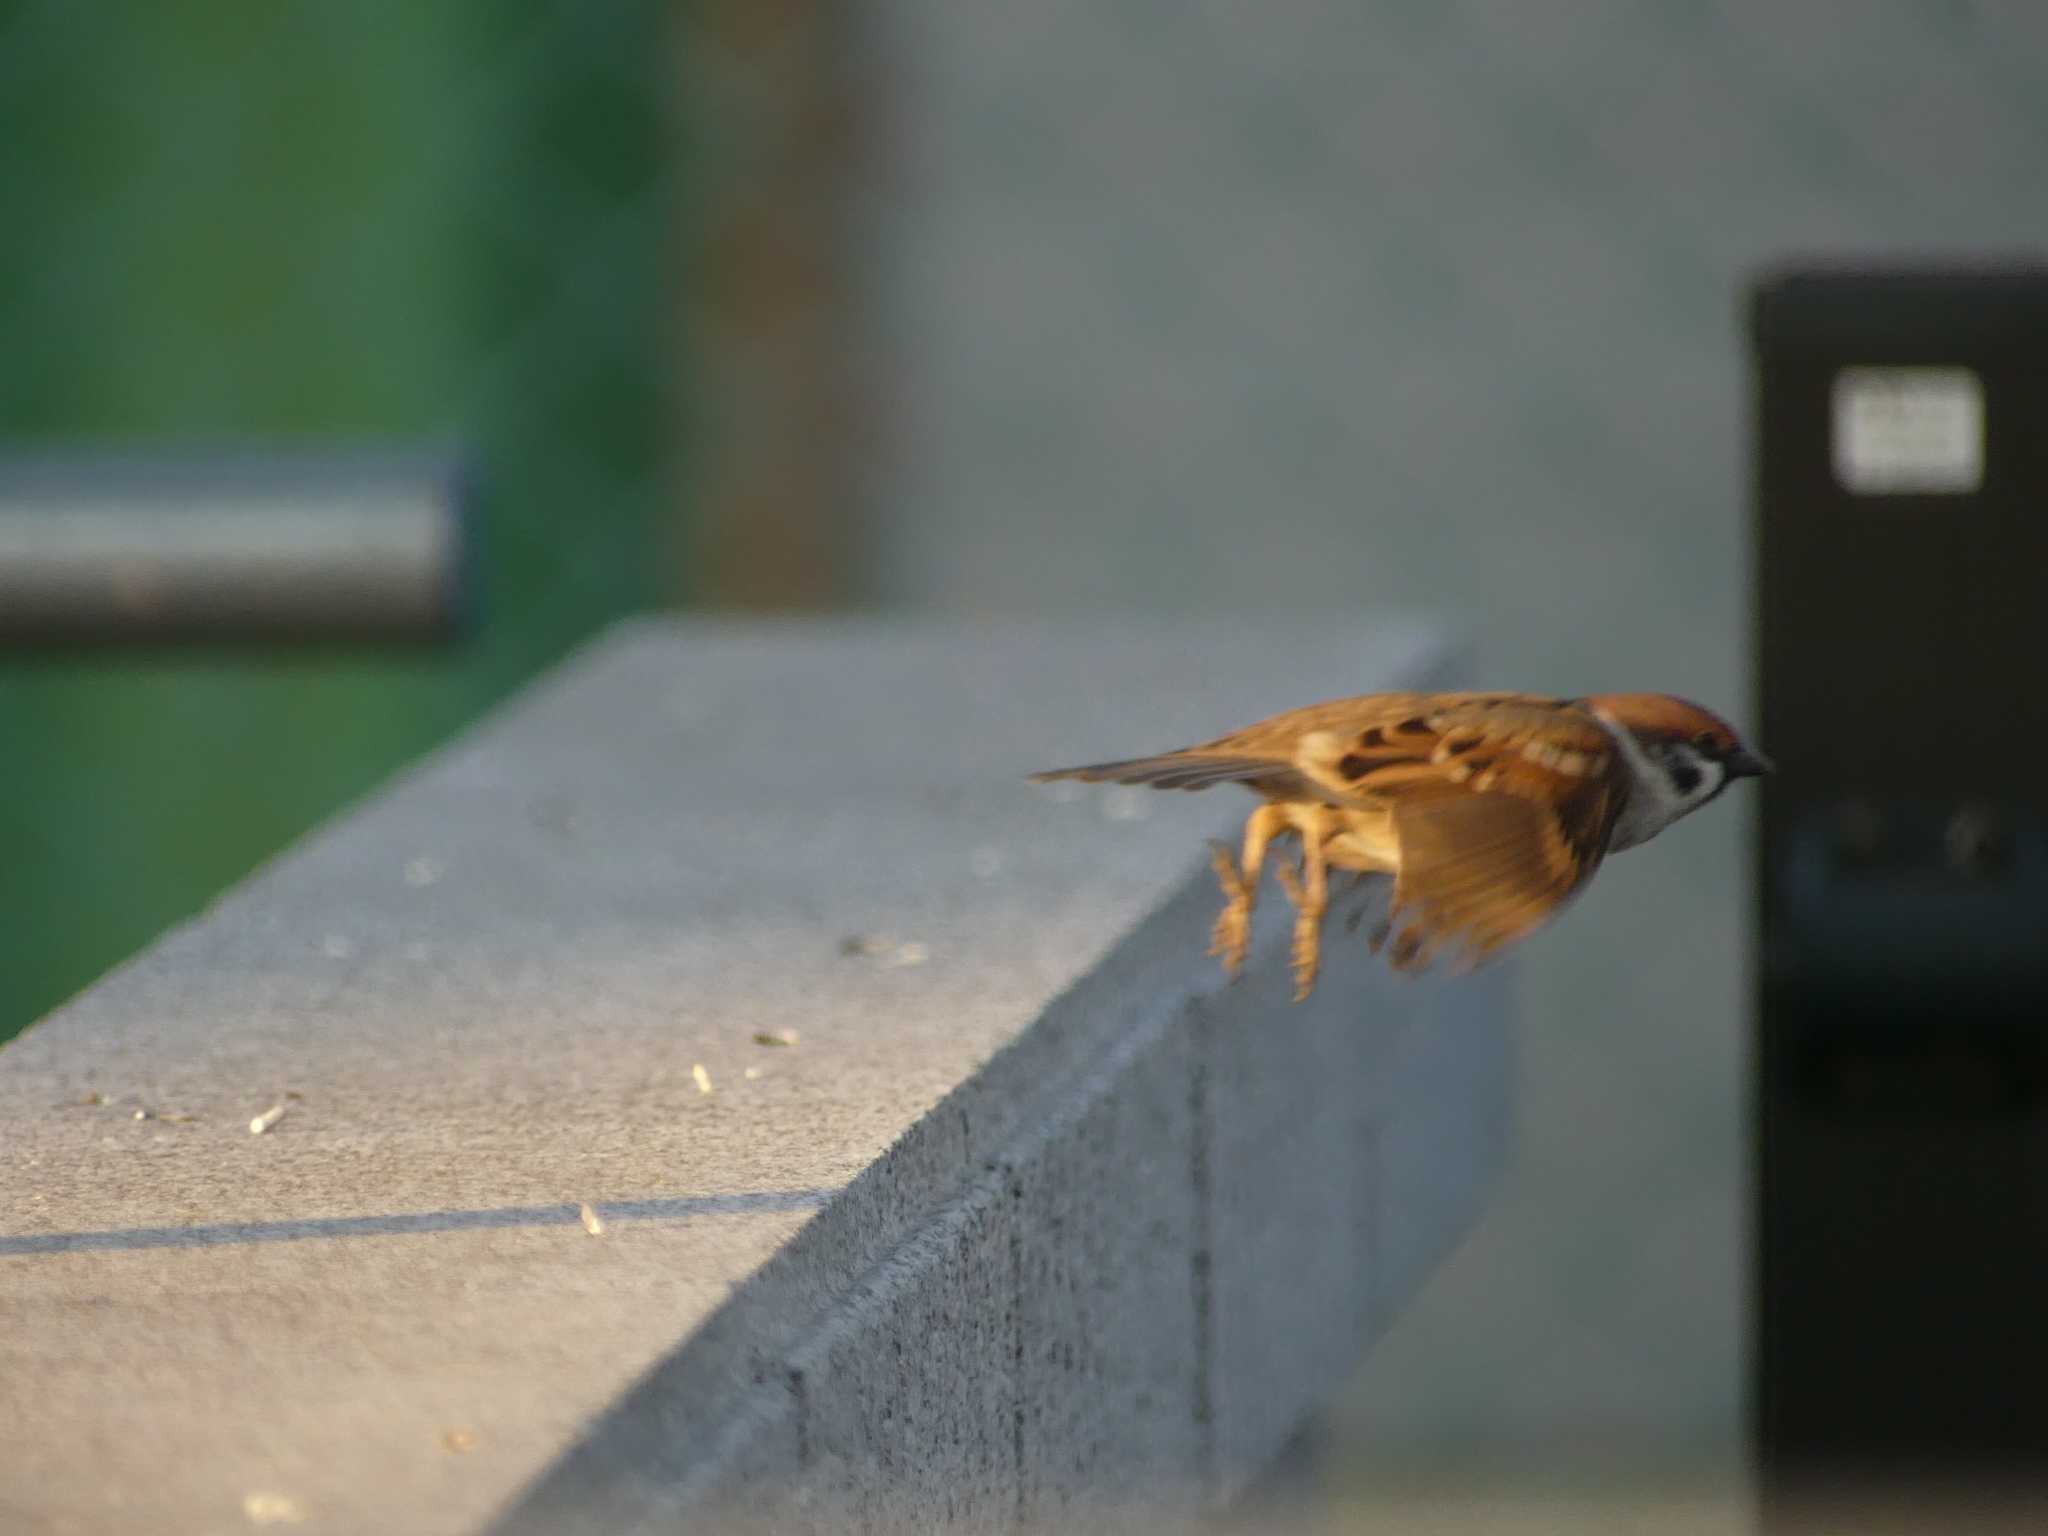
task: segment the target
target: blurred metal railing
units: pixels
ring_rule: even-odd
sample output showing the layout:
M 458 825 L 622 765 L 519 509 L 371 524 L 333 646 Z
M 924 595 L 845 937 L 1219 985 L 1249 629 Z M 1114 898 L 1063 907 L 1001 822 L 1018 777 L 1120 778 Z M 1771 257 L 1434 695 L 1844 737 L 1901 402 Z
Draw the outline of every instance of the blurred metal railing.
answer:
M 442 639 L 458 634 L 469 607 L 470 526 L 465 480 L 453 455 L 229 452 L 214 454 L 38 455 L 0 460 L 0 641 L 17 643 L 251 639 Z

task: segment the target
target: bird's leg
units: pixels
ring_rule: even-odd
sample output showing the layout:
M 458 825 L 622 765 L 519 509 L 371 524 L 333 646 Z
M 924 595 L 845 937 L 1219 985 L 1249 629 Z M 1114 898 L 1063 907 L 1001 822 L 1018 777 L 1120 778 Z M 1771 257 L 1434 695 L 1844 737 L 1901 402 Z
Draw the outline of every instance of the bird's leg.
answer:
M 1267 849 L 1272 838 L 1287 829 L 1288 821 L 1283 808 L 1266 803 L 1253 812 L 1246 823 L 1241 859 L 1235 861 L 1228 845 L 1218 840 L 1211 843 L 1212 860 L 1227 901 L 1213 928 L 1210 954 L 1221 957 L 1227 975 L 1233 979 L 1240 971 L 1248 944 L 1252 910 Z
M 1313 991 L 1319 970 L 1320 927 L 1328 904 L 1328 869 L 1325 844 L 1330 833 L 1324 815 L 1305 813 L 1296 818 L 1303 844 L 1301 875 L 1283 866 L 1276 872 L 1297 909 L 1292 958 L 1296 984 L 1294 1001 L 1304 1001 Z

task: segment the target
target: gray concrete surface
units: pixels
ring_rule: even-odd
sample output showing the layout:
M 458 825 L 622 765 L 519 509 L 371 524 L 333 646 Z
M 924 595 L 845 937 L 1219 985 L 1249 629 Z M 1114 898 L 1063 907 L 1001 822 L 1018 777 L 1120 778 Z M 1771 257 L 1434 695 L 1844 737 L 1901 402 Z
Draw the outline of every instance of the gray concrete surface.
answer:
M 821 1530 L 1073 1523 L 1113 1505 L 1172 1511 L 1237 1492 L 1337 1385 L 1472 1219 L 1505 1153 L 1511 1081 L 1503 978 L 1402 982 L 1342 942 L 1312 1004 L 1288 1006 L 1282 903 L 1268 901 L 1245 980 L 1227 988 L 1202 950 L 1215 902 L 1200 843 L 1242 814 L 1242 798 L 1055 793 L 1020 781 L 1029 768 L 1190 740 L 1318 695 L 1452 681 L 1464 666 L 1427 625 L 1359 622 L 1223 633 L 1196 624 L 628 624 L 0 1052 L 0 1529 L 70 1531 L 654 1530 L 708 1507 Z

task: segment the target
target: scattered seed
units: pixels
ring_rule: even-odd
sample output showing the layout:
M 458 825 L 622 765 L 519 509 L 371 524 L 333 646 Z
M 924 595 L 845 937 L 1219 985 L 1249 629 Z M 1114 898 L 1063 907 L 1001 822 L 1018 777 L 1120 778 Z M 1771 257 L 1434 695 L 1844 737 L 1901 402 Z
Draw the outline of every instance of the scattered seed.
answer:
M 875 959 L 887 968 L 921 965 L 931 956 L 928 947 L 921 942 L 911 941 L 899 943 L 883 936 L 850 936 L 840 941 L 839 952 L 846 956 L 863 956 Z
M 295 1499 L 287 1495 L 264 1492 L 251 1492 L 245 1496 L 243 1503 L 245 1515 L 250 1522 L 255 1525 L 295 1524 L 303 1522 L 306 1516 L 303 1506 Z
M 750 1081 L 758 1079 L 762 1075 L 762 1071 L 759 1067 L 753 1066 L 748 1066 L 743 1071 L 743 1078 Z
M 79 1107 L 92 1107 L 104 1105 L 106 1101 L 104 1095 L 98 1092 L 88 1092 L 73 1102 Z
M 692 1066 L 692 1077 L 701 1095 L 710 1095 L 713 1091 L 713 1086 L 709 1073 L 700 1062 Z
M 196 1122 L 200 1118 L 197 1114 L 178 1112 L 164 1112 L 156 1114 L 155 1118 L 166 1123 L 180 1124 Z
M 145 1108 L 137 1108 L 132 1113 L 132 1119 L 139 1121 L 147 1120 L 151 1118 L 150 1112 Z
M 752 1038 L 757 1045 L 769 1047 L 793 1047 L 799 1042 L 799 1033 L 794 1029 L 785 1028 L 772 1031 L 756 1032 Z
M 260 1135 L 274 1127 L 287 1111 L 287 1104 L 281 1101 L 251 1120 L 249 1125 L 251 1135 Z
M 456 1454 L 465 1453 L 475 1448 L 478 1442 L 478 1437 L 474 1431 L 466 1428 L 450 1428 L 443 1431 L 441 1442 L 445 1451 Z
M 586 1202 L 579 1205 L 580 1220 L 587 1233 L 594 1237 L 603 1235 L 605 1228 L 603 1221 L 591 1205 Z

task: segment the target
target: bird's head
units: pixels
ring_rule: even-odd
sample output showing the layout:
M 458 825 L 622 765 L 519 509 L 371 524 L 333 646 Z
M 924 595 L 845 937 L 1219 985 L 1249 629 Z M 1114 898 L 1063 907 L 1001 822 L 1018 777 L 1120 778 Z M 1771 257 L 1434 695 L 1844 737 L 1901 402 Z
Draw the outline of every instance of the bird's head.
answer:
M 1774 770 L 1770 760 L 1747 746 L 1727 722 L 1701 706 L 1668 694 L 1620 693 L 1590 696 L 1578 703 L 1617 731 L 1626 733 L 1641 755 L 1638 770 L 1653 773 L 1661 782 L 1654 786 L 1668 813 L 1660 819 L 1664 824 L 1707 803 L 1736 779 L 1766 775 Z

